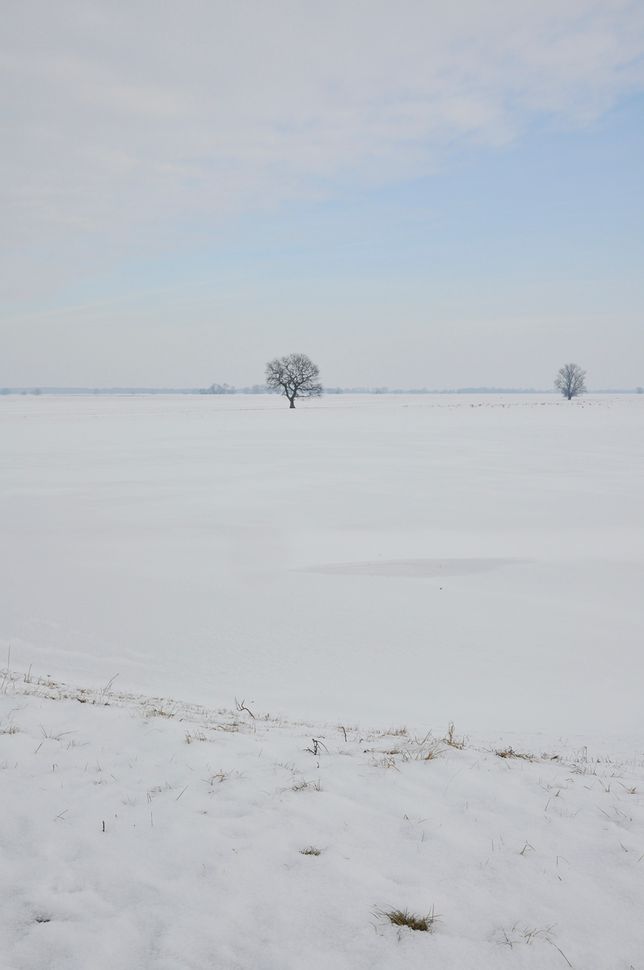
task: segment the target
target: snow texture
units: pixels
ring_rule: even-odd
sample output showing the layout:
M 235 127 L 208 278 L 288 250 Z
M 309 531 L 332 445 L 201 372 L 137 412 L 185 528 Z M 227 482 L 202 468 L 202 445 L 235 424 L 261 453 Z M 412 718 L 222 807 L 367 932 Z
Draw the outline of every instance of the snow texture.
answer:
M 106 689 L 94 692 L 5 676 L 0 705 L 0 779 L 2 790 L 3 967 L 10 970 L 126 970 L 131 968 L 261 970 L 402 968 L 562 970 L 627 970 L 643 966 L 644 926 L 641 917 L 644 840 L 644 753 L 629 750 L 602 752 L 559 739 L 556 749 L 528 749 L 531 738 L 468 740 L 410 736 L 402 725 L 369 732 L 352 726 L 290 724 L 255 711 L 210 711 L 168 700 L 127 697 Z M 384 914 L 393 909 L 438 916 L 430 934 L 391 926 Z
M 8 970 L 171 970 L 262 970 L 372 968 L 643 970 L 644 932 L 641 919 L 644 852 L 643 582 L 644 578 L 644 400 L 635 396 L 585 398 L 571 403 L 553 397 L 332 397 L 289 411 L 278 398 L 40 398 L 0 400 L 1 470 L 0 648 L 7 660 L 0 677 L 0 964 Z M 392 908 L 439 915 L 429 934 L 391 925 L 384 914 Z

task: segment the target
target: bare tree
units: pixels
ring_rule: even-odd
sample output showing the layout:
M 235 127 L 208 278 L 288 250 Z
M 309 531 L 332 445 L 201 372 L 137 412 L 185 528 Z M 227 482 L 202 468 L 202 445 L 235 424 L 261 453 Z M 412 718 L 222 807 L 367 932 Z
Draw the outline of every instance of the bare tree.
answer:
M 586 372 L 578 365 L 574 363 L 569 363 L 560 368 L 554 382 L 554 386 L 569 400 L 581 394 L 586 392 L 585 380 Z
M 295 408 L 295 398 L 300 397 L 306 397 L 321 396 L 323 387 L 318 381 L 319 369 L 305 354 L 292 354 L 281 358 L 277 358 L 267 363 L 266 368 L 266 383 L 269 388 L 279 392 L 286 396 L 290 403 L 290 408 Z

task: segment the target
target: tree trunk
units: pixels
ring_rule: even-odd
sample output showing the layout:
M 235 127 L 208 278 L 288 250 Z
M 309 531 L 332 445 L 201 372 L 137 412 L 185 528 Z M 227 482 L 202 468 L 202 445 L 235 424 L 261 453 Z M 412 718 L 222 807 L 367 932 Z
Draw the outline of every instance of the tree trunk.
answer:
M 291 410 L 295 408 L 294 397 L 290 398 L 289 397 L 290 404 L 289 406 Z

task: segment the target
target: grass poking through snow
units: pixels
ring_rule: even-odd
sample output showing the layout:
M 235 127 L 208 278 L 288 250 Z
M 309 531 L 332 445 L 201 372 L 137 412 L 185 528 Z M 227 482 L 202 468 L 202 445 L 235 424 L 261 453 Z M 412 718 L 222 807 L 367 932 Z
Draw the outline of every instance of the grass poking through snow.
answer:
M 498 757 L 506 759 L 519 759 L 529 761 L 535 761 L 535 755 L 515 751 L 510 745 L 509 747 L 495 750 L 495 753 Z
M 433 906 L 432 909 L 428 914 L 422 915 L 417 915 L 412 913 L 405 909 L 394 909 L 382 912 L 378 914 L 389 921 L 393 925 L 401 927 L 406 927 L 415 931 L 428 932 L 432 932 L 436 922 L 440 917 L 434 911 Z

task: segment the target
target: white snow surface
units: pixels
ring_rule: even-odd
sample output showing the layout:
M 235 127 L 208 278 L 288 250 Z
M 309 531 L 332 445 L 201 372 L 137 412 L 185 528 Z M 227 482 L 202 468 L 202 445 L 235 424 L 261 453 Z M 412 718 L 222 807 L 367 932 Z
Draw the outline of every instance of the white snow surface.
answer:
M 259 711 L 212 711 L 165 700 L 75 689 L 52 681 L 4 674 L 0 699 L 2 965 L 5 970 L 301 970 L 422 970 L 506 970 L 641 970 L 644 953 L 644 923 L 641 918 L 644 850 L 644 751 L 589 749 L 571 739 L 545 751 L 525 747 L 541 739 L 514 739 L 513 757 L 498 739 L 468 739 L 462 749 L 435 738 L 410 736 L 401 725 L 370 732 L 353 726 L 291 724 L 262 716 Z M 384 914 L 394 909 L 438 916 L 430 933 L 392 926 Z
M 117 673 L 119 689 L 177 697 L 217 708 L 241 695 L 276 715 L 378 724 L 400 722 L 441 730 L 450 719 L 473 729 L 636 734 L 642 731 L 644 536 L 644 396 L 596 396 L 569 402 L 554 396 L 467 396 L 332 396 L 289 410 L 278 397 L 0 397 L 1 473 L 0 656 L 11 646 L 14 666 L 97 688 Z
M 0 647 L 7 659 L 0 676 L 0 964 L 4 970 L 350 970 L 435 968 L 439 970 L 644 970 L 644 715 L 643 711 L 644 397 L 594 396 L 570 403 L 551 397 L 331 397 L 290 410 L 276 397 L 0 397 L 1 468 Z M 391 908 L 438 915 L 430 933 L 394 927 L 384 914 Z

